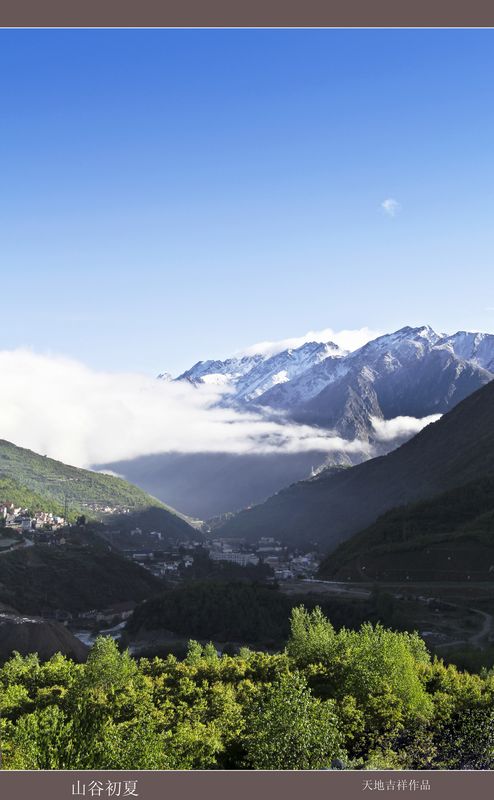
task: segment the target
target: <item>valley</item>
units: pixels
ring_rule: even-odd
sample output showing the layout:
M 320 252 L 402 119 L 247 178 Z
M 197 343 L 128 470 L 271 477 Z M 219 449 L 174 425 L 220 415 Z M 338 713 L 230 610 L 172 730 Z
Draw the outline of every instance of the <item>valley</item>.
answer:
M 3 520 L 0 536 L 0 601 L 8 613 L 33 615 L 76 634 L 81 643 L 92 643 L 100 630 L 141 653 L 182 652 L 191 635 L 206 644 L 210 638 L 219 650 L 247 645 L 268 650 L 282 646 L 291 609 L 302 601 L 311 609 L 320 603 L 336 627 L 356 627 L 367 620 L 403 630 L 418 630 L 433 652 L 449 658 L 485 660 L 493 648 L 494 578 L 493 516 L 494 512 L 494 372 L 494 336 L 461 334 L 445 338 L 426 326 L 384 335 L 353 352 L 342 352 L 334 343 L 309 344 L 266 357 L 254 354 L 221 362 L 200 362 L 176 380 L 191 382 L 227 382 L 233 389 L 220 402 L 268 411 L 274 389 L 299 399 L 284 412 L 288 424 L 299 424 L 316 396 L 324 399 L 328 436 L 361 436 L 369 455 L 360 464 L 344 453 L 317 465 L 322 453 L 293 454 L 280 469 L 282 455 L 261 454 L 239 457 L 216 454 L 170 454 L 165 468 L 161 456 L 151 456 L 136 469 L 145 482 L 153 479 L 153 495 L 115 476 L 71 467 L 6 442 L 0 443 L 0 486 Z M 158 487 L 172 477 L 180 488 L 173 497 L 189 491 L 188 511 L 227 509 L 204 521 L 157 499 Z M 441 416 L 411 436 L 395 425 L 392 437 L 384 440 L 376 420 L 415 414 L 418 420 L 435 411 Z M 236 501 L 241 511 L 222 506 L 214 487 L 233 497 L 243 469 L 252 478 L 243 482 Z M 260 504 L 244 500 L 263 491 L 267 497 Z M 314 393 L 309 397 L 300 389 L 308 380 Z M 296 470 L 310 470 L 310 475 L 299 481 Z
M 261 504 L 290 485 L 306 479 L 324 467 L 351 466 L 392 451 L 411 438 L 425 426 L 450 410 L 494 378 L 494 334 L 461 332 L 450 335 L 438 333 L 427 325 L 416 327 L 407 326 L 372 340 L 352 351 L 340 347 L 333 342 L 307 342 L 297 347 L 285 347 L 281 343 L 277 352 L 256 352 L 234 356 L 228 359 L 200 361 L 174 379 L 168 374 L 159 376 L 159 381 L 203 387 L 214 386 L 221 391 L 218 407 L 252 415 L 261 420 L 274 420 L 282 425 L 311 426 L 325 439 L 325 448 L 290 446 L 290 432 L 286 442 L 260 452 L 254 441 L 248 452 L 166 452 L 96 465 L 97 469 L 109 469 L 117 472 L 153 495 L 194 517 L 204 520 Z

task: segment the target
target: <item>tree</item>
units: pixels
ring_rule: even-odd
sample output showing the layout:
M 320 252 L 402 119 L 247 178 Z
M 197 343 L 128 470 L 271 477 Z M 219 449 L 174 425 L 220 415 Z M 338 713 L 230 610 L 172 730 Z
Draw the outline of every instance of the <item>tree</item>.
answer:
M 436 738 L 437 754 L 436 768 L 463 770 L 490 770 L 494 768 L 494 711 L 490 708 L 478 706 L 470 709 L 465 709 L 453 715 L 449 723 L 437 732 Z
M 302 606 L 292 609 L 291 620 L 291 632 L 287 647 L 287 653 L 299 668 L 312 664 L 325 661 L 329 655 L 333 653 L 337 641 L 335 631 L 329 620 L 325 617 L 320 607 L 316 607 L 311 613 Z
M 23 716 L 16 726 L 12 737 L 9 764 L 9 769 L 66 769 L 71 768 L 70 759 L 70 745 L 72 733 L 72 725 L 62 710 L 56 706 L 51 706 Z
M 273 685 L 265 687 L 258 698 L 253 704 L 247 717 L 245 742 L 246 760 L 249 767 L 255 769 L 318 769 L 330 765 L 332 759 L 342 755 L 342 739 L 332 701 L 321 701 L 313 698 L 304 678 L 298 673 L 284 675 Z

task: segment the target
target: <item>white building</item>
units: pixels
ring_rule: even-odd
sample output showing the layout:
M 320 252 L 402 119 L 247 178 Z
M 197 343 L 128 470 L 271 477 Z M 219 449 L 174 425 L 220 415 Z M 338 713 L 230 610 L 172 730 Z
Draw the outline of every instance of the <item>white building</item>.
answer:
M 250 553 L 230 552 L 224 552 L 210 551 L 210 559 L 214 561 L 225 561 L 237 564 L 241 566 L 256 565 L 259 563 L 259 558 L 255 555 Z

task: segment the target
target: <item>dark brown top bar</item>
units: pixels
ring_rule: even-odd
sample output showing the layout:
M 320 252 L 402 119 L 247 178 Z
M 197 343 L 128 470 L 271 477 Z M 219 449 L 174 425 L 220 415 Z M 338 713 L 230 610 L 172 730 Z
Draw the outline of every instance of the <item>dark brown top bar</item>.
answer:
M 0 26 L 7 27 L 479 27 L 494 26 L 494 4 L 486 0 L 405 0 L 297 0 L 177 0 L 173 3 L 168 0 L 11 0 L 0 5 Z

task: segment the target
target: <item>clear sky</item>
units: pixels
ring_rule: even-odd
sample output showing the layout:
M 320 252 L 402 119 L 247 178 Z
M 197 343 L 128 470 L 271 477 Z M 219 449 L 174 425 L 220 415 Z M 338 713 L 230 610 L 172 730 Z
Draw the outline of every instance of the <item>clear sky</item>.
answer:
M 476 329 L 494 332 L 494 31 L 333 31 L 1 30 L 0 37 L 0 251 L 2 283 L 2 350 L 21 346 L 73 356 L 93 367 L 116 370 L 177 371 L 202 358 L 223 356 L 259 340 L 284 338 L 327 327 L 390 330 L 406 324 L 429 323 L 438 330 Z

